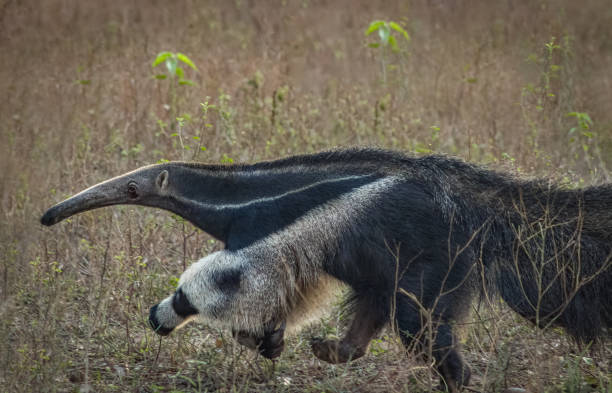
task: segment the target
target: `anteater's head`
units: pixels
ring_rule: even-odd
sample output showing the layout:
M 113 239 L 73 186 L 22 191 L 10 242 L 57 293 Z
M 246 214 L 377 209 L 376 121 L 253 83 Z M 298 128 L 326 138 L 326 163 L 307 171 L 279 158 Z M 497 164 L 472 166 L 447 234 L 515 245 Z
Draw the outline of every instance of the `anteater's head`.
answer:
M 149 317 L 149 324 L 155 332 L 163 336 L 167 335 L 176 328 L 188 322 L 192 316 L 198 314 L 197 309 L 192 305 L 187 296 L 180 287 L 175 293 L 158 304 L 154 305 L 150 310 Z
M 234 253 L 225 251 L 213 253 L 193 264 L 182 274 L 178 284 L 178 288 L 173 294 L 151 308 L 149 316 L 149 323 L 155 332 L 161 335 L 166 335 L 195 318 L 227 326 L 235 326 L 231 319 L 240 318 L 240 312 L 234 312 L 237 299 L 245 297 L 236 296 L 241 290 L 243 283 L 242 259 Z M 249 298 L 249 307 L 251 307 Z
M 168 196 L 171 192 L 170 187 L 170 176 L 169 172 L 171 168 L 162 164 L 142 168 L 100 183 L 85 190 L 59 203 L 47 210 L 41 218 L 41 223 L 49 227 L 75 214 L 85 211 L 107 206 L 121 204 L 133 204 L 171 209 L 171 202 Z

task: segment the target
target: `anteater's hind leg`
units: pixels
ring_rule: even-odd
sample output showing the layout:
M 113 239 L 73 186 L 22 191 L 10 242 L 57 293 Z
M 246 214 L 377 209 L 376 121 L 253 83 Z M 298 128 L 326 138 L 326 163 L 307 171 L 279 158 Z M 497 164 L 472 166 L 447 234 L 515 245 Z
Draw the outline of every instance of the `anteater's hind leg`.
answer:
M 311 343 L 313 352 L 317 358 L 330 363 L 342 363 L 362 357 L 365 353 L 372 338 L 379 333 L 383 326 L 387 323 L 388 317 L 388 304 L 382 307 L 374 303 L 370 297 L 362 296 L 357 298 L 356 307 L 354 316 L 350 326 L 343 339 L 337 340 L 313 339 Z
M 398 297 L 396 317 L 397 326 L 404 345 L 408 348 L 413 348 L 425 357 L 433 355 L 440 376 L 441 388 L 452 392 L 459 392 L 461 388 L 469 383 L 471 373 L 469 368 L 464 362 L 461 356 L 455 347 L 455 341 L 450 324 L 441 317 L 436 318 L 432 321 L 427 321 L 412 300 L 405 297 Z M 430 352 L 429 347 L 430 341 L 432 343 Z

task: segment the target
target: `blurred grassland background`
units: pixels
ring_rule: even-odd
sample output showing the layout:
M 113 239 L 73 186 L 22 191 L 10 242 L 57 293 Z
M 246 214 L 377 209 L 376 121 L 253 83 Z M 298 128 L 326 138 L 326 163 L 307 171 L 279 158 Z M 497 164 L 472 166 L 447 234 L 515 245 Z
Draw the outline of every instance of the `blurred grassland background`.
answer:
M 161 341 L 147 326 L 148 308 L 172 292 L 182 270 L 193 261 L 223 246 L 179 218 L 153 209 L 116 207 L 83 214 L 49 229 L 37 223 L 44 209 L 85 187 L 140 166 L 165 160 L 195 160 L 213 163 L 249 162 L 343 146 L 372 145 L 413 152 L 450 154 L 525 176 L 549 176 L 572 187 L 609 181 L 612 158 L 612 8 L 607 0 L 489 1 L 253 1 L 152 1 L 0 0 L 0 298 L 0 392 L 50 392 L 340 391 L 429 392 L 436 381 L 428 366 L 407 355 L 390 332 L 374 342 L 367 357 L 349 365 L 335 366 L 316 361 L 309 349 L 308 335 L 340 334 L 344 318 L 336 312 L 290 341 L 284 355 L 274 364 L 234 345 L 228 332 L 194 324 Z M 495 310 L 477 308 L 461 330 L 462 344 L 475 375 L 472 391 L 500 391 L 517 385 L 533 392 L 611 392 L 611 347 L 576 348 L 561 330 L 539 332 L 501 306 Z M 183 65 L 186 84 L 179 84 L 163 64 L 153 69 L 152 62 L 161 51 L 185 53 L 198 69 Z M 409 39 L 392 29 L 398 48 L 381 44 L 377 31 L 366 37 L 365 31 L 374 20 L 395 21 L 408 33 Z

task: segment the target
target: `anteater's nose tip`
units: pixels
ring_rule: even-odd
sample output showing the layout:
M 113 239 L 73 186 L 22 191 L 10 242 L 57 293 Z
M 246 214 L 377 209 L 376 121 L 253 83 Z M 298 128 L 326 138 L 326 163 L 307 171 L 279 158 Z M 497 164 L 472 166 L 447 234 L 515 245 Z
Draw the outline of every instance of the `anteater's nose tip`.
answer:
M 41 218 L 40 220 L 41 224 L 46 226 L 50 226 L 56 223 L 56 218 L 54 214 L 53 215 L 53 210 L 52 208 L 48 210 L 47 210 Z
M 149 317 L 149 324 L 154 331 L 158 334 L 164 336 L 168 335 L 173 329 L 174 328 L 166 328 L 162 326 L 159 322 L 157 318 L 157 311 L 158 305 L 154 305 L 150 310 Z

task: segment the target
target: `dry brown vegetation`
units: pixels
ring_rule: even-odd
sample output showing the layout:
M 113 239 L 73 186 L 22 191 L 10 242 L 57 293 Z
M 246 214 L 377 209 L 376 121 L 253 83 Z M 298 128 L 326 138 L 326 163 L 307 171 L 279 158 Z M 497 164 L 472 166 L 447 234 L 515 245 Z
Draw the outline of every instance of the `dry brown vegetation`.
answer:
M 169 294 L 186 265 L 222 246 L 171 214 L 150 209 L 117 207 L 80 215 L 47 230 L 37 223 L 44 208 L 94 183 L 148 163 L 179 159 L 213 162 L 248 162 L 346 145 L 374 145 L 421 153 L 442 152 L 526 174 L 549 176 L 574 185 L 610 181 L 612 154 L 612 9 L 608 1 L 330 1 L 123 1 L 1 0 L 0 5 L 0 168 L 0 391 L 137 391 L 144 392 L 245 391 L 428 391 L 434 378 L 427 366 L 406 355 L 391 333 L 374 342 L 367 356 L 351 365 L 335 366 L 316 361 L 308 346 L 309 334 L 335 334 L 343 321 L 336 313 L 291 341 L 281 359 L 274 364 L 236 346 L 227 332 L 193 325 L 161 341 L 146 325 L 148 308 Z M 517 385 L 532 391 L 611 391 L 611 347 L 576 348 L 560 330 L 538 331 L 502 307 L 498 310 L 476 309 L 462 331 L 465 352 L 474 369 L 473 391 L 499 391 Z M 151 64 L 157 53 L 165 50 L 187 54 L 199 68 L 185 72 L 196 86 L 172 86 L 172 80 L 155 80 Z M 402 23 L 412 40 L 398 40 L 398 52 L 367 47 L 377 36 L 364 37 L 365 28 L 376 18 Z

